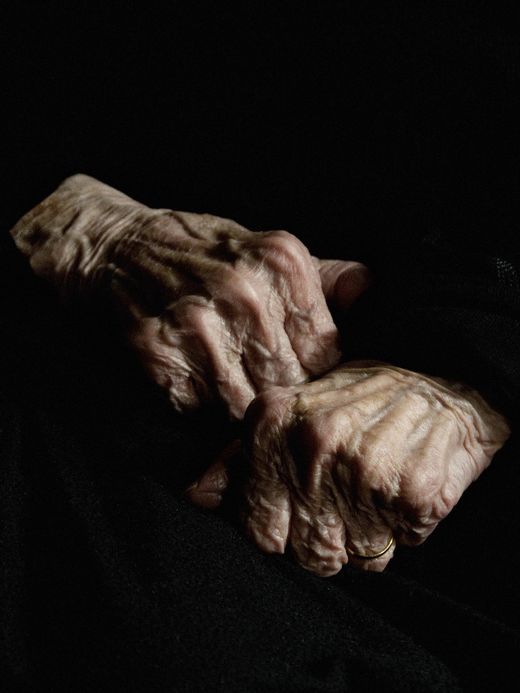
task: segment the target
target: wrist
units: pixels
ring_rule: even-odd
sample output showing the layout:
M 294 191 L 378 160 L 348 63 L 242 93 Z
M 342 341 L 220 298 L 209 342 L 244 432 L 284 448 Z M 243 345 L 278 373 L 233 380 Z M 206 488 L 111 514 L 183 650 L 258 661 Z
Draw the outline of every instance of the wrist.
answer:
M 133 200 L 122 193 L 86 175 L 78 174 L 66 179 L 56 190 L 20 219 L 10 232 L 19 250 L 29 258 L 32 268 L 37 275 L 47 279 L 62 289 L 83 290 L 95 283 L 96 278 L 109 263 L 112 250 L 121 239 L 132 235 L 133 229 L 138 229 L 157 216 L 166 214 L 168 210 L 153 210 Z

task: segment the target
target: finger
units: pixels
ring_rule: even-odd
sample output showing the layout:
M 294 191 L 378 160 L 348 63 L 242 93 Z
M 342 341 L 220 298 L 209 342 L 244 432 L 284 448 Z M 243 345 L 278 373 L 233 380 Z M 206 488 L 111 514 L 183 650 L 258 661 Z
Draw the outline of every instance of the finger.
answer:
M 245 494 L 245 508 L 242 517 L 246 533 L 260 549 L 268 553 L 284 553 L 288 537 L 291 515 L 291 504 L 287 488 L 276 474 L 267 476 L 257 473 L 246 485 Z
M 330 476 L 330 466 L 335 462 L 328 456 L 315 461 L 310 467 L 307 482 L 304 488 L 293 488 L 291 495 L 292 512 L 291 517 L 290 540 L 291 548 L 295 557 L 302 567 L 318 575 L 325 577 L 337 574 L 348 561 L 345 545 L 346 536 L 344 523 L 337 509 L 331 489 Z
M 340 467 L 336 466 L 333 471 L 334 481 L 332 488 L 338 510 L 345 524 L 345 546 L 350 565 L 364 570 L 379 572 L 385 568 L 393 556 L 395 549 L 395 539 L 393 527 L 389 525 L 387 518 L 373 505 L 369 503 L 359 503 L 353 479 L 346 485 L 344 475 L 339 476 L 337 472 Z M 389 542 L 393 537 L 394 541 L 389 547 Z M 382 555 L 377 555 L 384 551 Z
M 241 346 L 236 344 L 226 324 L 216 312 L 214 308 L 198 300 L 194 301 L 194 296 L 177 303 L 171 311 L 174 318 L 181 327 L 183 353 L 191 365 L 192 372 L 198 375 L 198 380 L 208 380 L 209 370 L 209 386 L 220 401 L 224 401 L 231 416 L 236 419 L 241 419 L 247 407 L 255 395 L 255 389 L 243 367 L 240 350 Z
M 339 333 L 332 320 L 324 299 L 322 295 L 316 295 L 313 301 L 301 308 L 292 304 L 286 305 L 286 312 L 284 322 L 285 329 L 293 349 L 306 372 L 313 376 L 321 375 L 340 363 L 341 355 L 339 344 Z M 317 292 L 318 286 L 311 287 Z M 311 292 L 303 290 L 303 294 Z
M 405 527 L 399 527 L 394 533 L 397 543 L 405 546 L 414 547 L 424 543 L 428 537 L 432 534 L 439 524 L 438 522 L 432 522 L 431 524 L 423 526 L 410 526 L 409 524 Z
M 241 440 L 234 440 L 229 445 L 224 448 L 215 461 L 204 473 L 199 479 L 188 487 L 185 492 L 186 498 L 195 505 L 209 509 L 217 509 L 221 504 L 223 499 L 223 495 L 229 484 L 229 480 L 230 470 L 241 456 Z
M 372 275 L 370 271 L 364 264 L 353 261 L 331 260 L 324 260 L 313 258 L 320 275 L 322 289 L 328 304 L 335 310 L 346 310 L 369 288 L 372 282 Z
M 200 479 L 186 489 L 185 494 L 186 498 L 195 505 L 209 509 L 215 509 L 219 507 L 223 498 L 223 494 L 229 483 L 227 461 L 219 459 L 208 469 Z
M 227 272 L 226 282 L 220 278 L 220 286 L 215 304 L 219 315 L 224 321 L 242 358 L 244 368 L 256 392 L 278 385 L 291 385 L 305 381 L 309 375 L 302 367 L 284 328 L 284 308 L 279 297 L 270 285 L 253 273 L 248 267 L 241 266 L 236 270 Z
M 354 414 L 362 410 L 368 416 L 379 410 L 384 413 L 386 409 L 387 394 L 388 386 L 396 386 L 396 380 L 393 374 L 384 370 L 374 373 L 374 369 L 364 368 L 352 369 L 347 366 L 345 368 L 339 367 L 317 379 L 305 384 L 297 403 L 297 413 L 303 414 L 308 410 L 322 412 L 329 408 L 333 410 L 341 405 L 356 404 L 356 410 L 344 410 L 338 413 L 338 417 L 347 420 Z
M 376 518 L 371 514 L 366 516 L 365 521 L 359 522 L 359 516 L 346 521 L 346 548 L 350 565 L 366 571 L 380 572 L 384 570 L 393 557 L 396 546 L 396 541 L 392 529 L 387 526 L 381 518 Z
M 339 362 L 341 354 L 339 348 L 339 336 L 326 303 L 321 286 L 319 274 L 306 247 L 295 236 L 283 231 L 276 231 L 262 235 L 259 250 L 262 262 L 261 267 L 262 273 L 281 299 L 284 313 L 280 318 L 294 350 L 302 366 L 312 375 L 317 375 L 327 371 Z
M 257 394 L 273 386 L 289 386 L 301 383 L 308 379 L 308 374 L 302 367 L 283 328 L 280 328 L 275 338 L 276 345 L 270 349 L 255 336 L 254 332 L 244 340 L 242 354 L 243 366 L 255 388 Z
M 467 484 L 464 474 L 464 458 L 468 453 L 463 446 L 463 438 L 458 426 L 452 419 L 438 416 L 437 412 L 430 410 L 424 418 L 428 424 L 415 439 L 402 474 L 402 498 L 399 504 L 403 542 L 413 546 L 424 542 L 442 520 L 446 517 L 458 501 Z M 438 475 L 439 461 L 450 460 L 450 469 L 442 475 Z
M 246 413 L 245 424 L 247 430 L 245 452 L 249 463 L 243 489 L 244 503 L 242 514 L 242 520 L 247 534 L 260 549 L 269 553 L 284 553 L 287 542 L 291 518 L 291 506 L 288 487 L 281 475 L 283 450 L 285 446 L 285 421 L 288 411 L 286 389 L 279 387 L 256 398 Z
M 243 370 L 246 374 L 255 393 L 275 385 L 289 385 L 303 381 L 308 377 L 292 347 L 283 327 L 283 309 L 279 298 L 268 283 L 245 263 L 237 262 L 235 268 L 219 264 L 219 271 L 211 273 L 207 279 L 207 287 L 214 298 L 215 311 L 228 333 L 226 341 L 237 357 L 241 357 Z
M 400 471 L 403 457 L 409 454 L 408 445 L 414 436 L 417 423 L 429 404 L 408 391 L 399 392 L 391 412 L 384 407 L 375 412 L 364 411 L 362 401 L 356 402 L 356 407 L 362 411 L 362 416 L 370 421 L 370 426 L 362 435 L 363 443 L 356 442 L 356 432 L 347 435 L 344 443 L 338 448 L 339 464 L 334 467 L 334 488 L 340 513 L 345 523 L 347 552 L 351 563 L 366 570 L 382 571 L 393 556 L 395 546 L 389 546 L 391 536 L 401 539 L 401 526 L 399 508 L 400 498 L 403 492 L 404 481 Z M 388 546 L 388 550 L 378 558 L 369 558 L 377 555 Z M 350 404 L 345 405 L 345 416 L 349 413 Z
M 335 575 L 347 562 L 362 569 L 380 571 L 384 569 L 393 555 L 394 546 L 380 558 L 364 559 L 359 556 L 374 556 L 387 546 L 392 533 L 385 521 L 375 513 L 369 516 L 354 509 L 344 500 L 344 494 L 335 494 L 333 479 L 322 461 L 315 467 L 313 484 L 316 488 L 303 493 L 292 490 L 291 494 L 292 510 L 290 536 L 291 547 L 299 563 L 307 569 L 321 576 Z
M 129 343 L 135 350 L 145 370 L 156 384 L 167 391 L 170 400 L 176 410 L 181 412 L 194 409 L 210 397 L 205 383 L 200 380 L 193 371 L 179 346 L 180 342 L 160 317 L 152 318 L 143 318 L 135 322 L 128 334 Z

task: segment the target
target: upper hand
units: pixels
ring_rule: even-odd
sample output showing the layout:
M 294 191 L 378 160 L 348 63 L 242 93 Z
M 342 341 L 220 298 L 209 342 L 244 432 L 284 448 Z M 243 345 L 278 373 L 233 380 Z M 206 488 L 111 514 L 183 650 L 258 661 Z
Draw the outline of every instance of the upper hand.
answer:
M 19 248 L 29 257 L 34 270 L 60 287 L 65 296 L 103 285 L 125 317 L 126 334 L 152 378 L 167 391 L 172 404 L 182 412 L 209 401 L 223 402 L 233 418 L 241 418 L 251 400 L 266 387 L 294 385 L 328 370 L 339 361 L 338 334 L 328 309 L 320 276 L 322 272 L 325 290 L 347 305 L 369 286 L 368 271 L 359 262 L 317 261 L 296 237 L 282 230 L 256 234 L 232 221 L 215 216 L 151 209 L 88 176 L 78 175 L 67 179 L 53 194 L 20 220 L 11 232 Z

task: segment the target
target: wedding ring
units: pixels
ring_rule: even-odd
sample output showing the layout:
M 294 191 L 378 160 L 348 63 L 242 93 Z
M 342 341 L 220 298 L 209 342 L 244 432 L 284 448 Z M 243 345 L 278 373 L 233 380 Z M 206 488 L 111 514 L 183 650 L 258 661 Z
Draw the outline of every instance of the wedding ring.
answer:
M 381 557 L 397 545 L 394 538 L 392 534 L 386 546 L 380 551 L 374 554 L 362 554 L 351 551 L 347 549 L 347 551 L 351 557 L 364 560 L 371 560 L 376 559 Z

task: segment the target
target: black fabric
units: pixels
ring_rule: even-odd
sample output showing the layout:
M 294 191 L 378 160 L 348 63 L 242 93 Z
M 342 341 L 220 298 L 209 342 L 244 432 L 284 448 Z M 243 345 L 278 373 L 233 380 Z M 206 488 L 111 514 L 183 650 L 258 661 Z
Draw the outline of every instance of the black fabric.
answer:
M 136 5 L 117 12 L 106 5 L 77 2 L 72 9 L 22 3 L 4 22 L 9 73 L 3 87 L 10 120 L 4 133 L 2 232 L 0 239 L 1 330 L 0 393 L 0 682 L 7 691 L 436 691 L 513 689 L 518 652 L 518 398 L 520 379 L 517 128 L 519 66 L 514 9 L 477 3 L 308 3 L 172 4 L 166 14 Z M 66 176 L 77 171 L 87 172 L 151 205 L 217 213 L 256 228 L 285 227 L 302 237 L 317 255 L 362 259 L 374 270 L 375 285 L 347 316 L 338 316 L 346 357 L 372 357 L 470 383 L 510 418 L 514 436 L 422 548 L 400 548 L 385 574 L 366 574 L 347 568 L 334 578 L 321 581 L 295 566 L 289 557 L 264 557 L 244 540 L 231 515 L 217 516 L 191 508 L 182 500 L 182 491 L 235 431 L 217 410 L 180 418 L 147 381 L 118 337 L 109 315 L 98 308 L 74 313 L 61 307 L 52 289 L 37 280 L 8 237 L 7 229 Z

